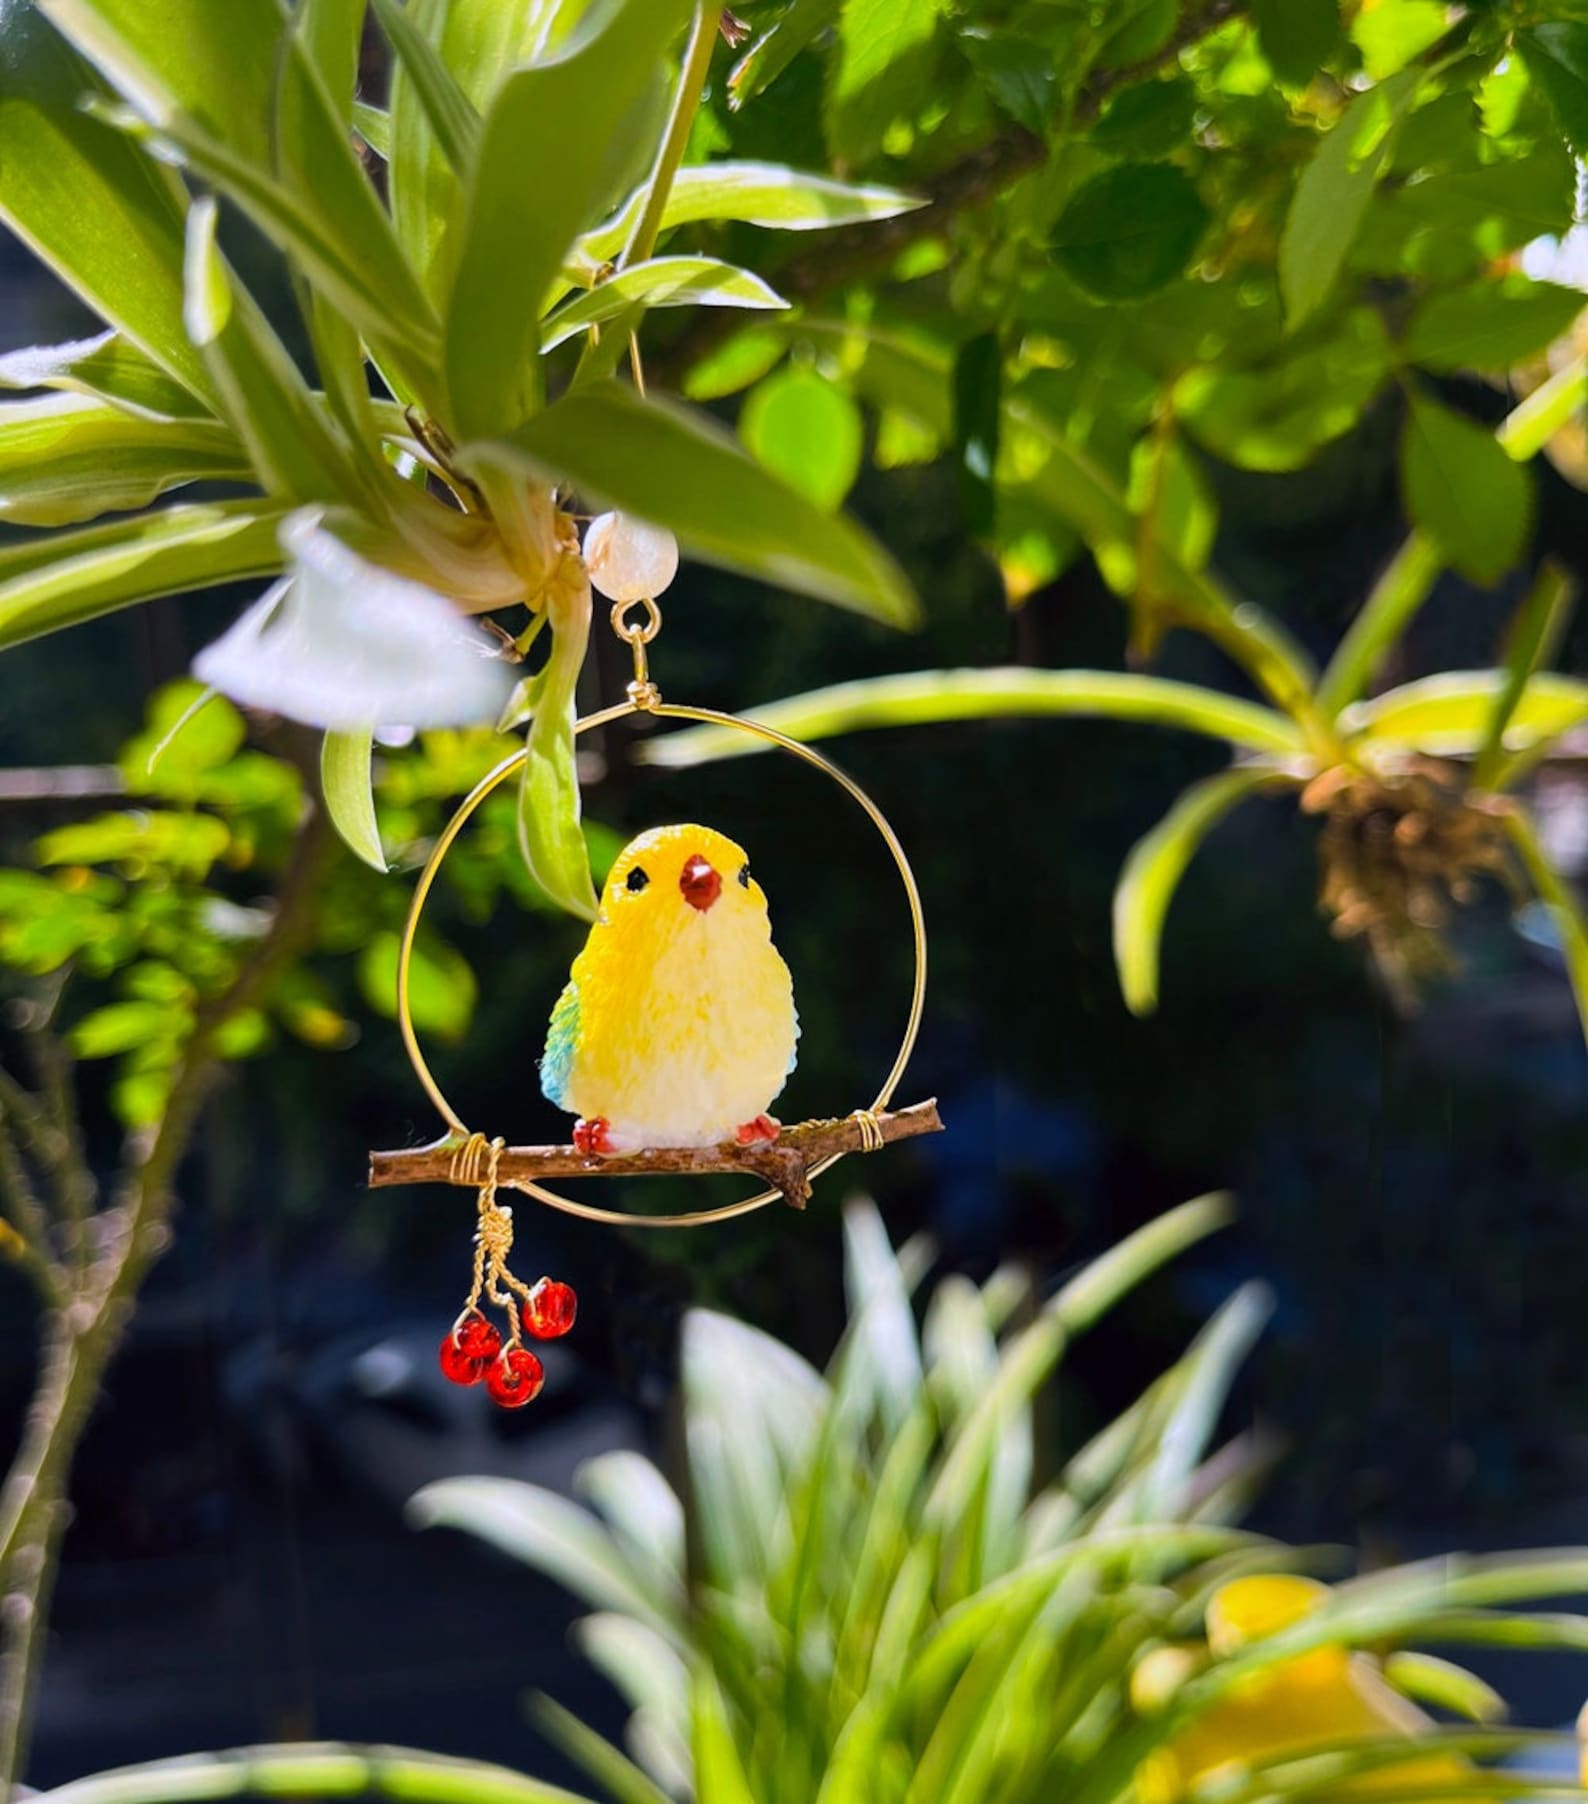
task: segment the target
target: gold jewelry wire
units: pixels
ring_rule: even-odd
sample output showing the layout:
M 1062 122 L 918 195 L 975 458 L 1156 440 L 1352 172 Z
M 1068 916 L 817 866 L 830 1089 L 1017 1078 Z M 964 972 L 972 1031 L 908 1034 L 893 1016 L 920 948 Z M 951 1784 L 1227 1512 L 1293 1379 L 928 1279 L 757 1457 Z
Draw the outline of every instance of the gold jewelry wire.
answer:
M 861 1122 L 862 1150 L 874 1150 L 874 1115 L 888 1107 L 913 1053 L 923 1014 L 927 967 L 927 943 L 923 908 L 912 867 L 890 823 L 872 798 L 840 768 L 808 746 L 749 717 L 652 699 L 642 691 L 639 696 L 576 721 L 576 737 L 636 714 L 663 717 L 743 731 L 805 762 L 841 787 L 864 810 L 892 856 L 904 886 L 913 935 L 914 976 L 905 1030 L 889 1073 L 868 1109 L 853 1112 Z M 465 1138 L 465 1147 L 484 1140 L 471 1132 L 441 1090 L 421 1050 L 410 1011 L 411 958 L 420 919 L 441 864 L 467 822 L 488 796 L 526 762 L 527 748 L 521 748 L 488 772 L 465 798 L 437 840 L 419 876 L 402 935 L 397 970 L 397 1018 L 405 1050 L 420 1083 L 452 1132 Z M 603 1208 L 574 1200 L 529 1179 L 503 1180 L 503 1184 L 566 1214 L 602 1224 L 642 1228 L 679 1228 L 701 1226 L 738 1217 L 783 1199 L 774 1188 L 734 1203 L 682 1214 L 650 1215 Z M 810 1168 L 808 1177 L 814 1180 L 845 1154 L 830 1154 Z

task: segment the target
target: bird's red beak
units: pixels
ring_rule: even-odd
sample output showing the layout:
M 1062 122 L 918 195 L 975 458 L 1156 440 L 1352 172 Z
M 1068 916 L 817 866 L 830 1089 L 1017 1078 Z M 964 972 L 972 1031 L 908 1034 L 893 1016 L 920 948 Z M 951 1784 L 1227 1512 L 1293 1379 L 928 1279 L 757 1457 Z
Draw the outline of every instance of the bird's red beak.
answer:
M 679 886 L 686 902 L 703 913 L 711 908 L 718 899 L 722 888 L 722 880 L 718 872 L 704 856 L 696 854 L 688 859 L 681 872 Z

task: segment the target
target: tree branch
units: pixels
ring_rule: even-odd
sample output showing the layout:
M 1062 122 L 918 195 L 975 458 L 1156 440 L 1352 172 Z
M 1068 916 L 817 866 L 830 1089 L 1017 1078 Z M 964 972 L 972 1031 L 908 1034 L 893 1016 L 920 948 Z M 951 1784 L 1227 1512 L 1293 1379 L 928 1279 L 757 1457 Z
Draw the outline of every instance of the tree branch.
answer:
M 29 1699 L 41 1624 L 40 1602 L 46 1598 L 64 1516 L 63 1496 L 70 1466 L 104 1373 L 118 1346 L 141 1282 L 169 1239 L 167 1223 L 175 1200 L 171 1186 L 203 1105 L 224 1065 L 216 1045 L 223 1027 L 254 1000 L 309 943 L 324 877 L 339 851 L 326 811 L 316 807 L 303 824 L 281 882 L 272 922 L 221 995 L 202 1008 L 183 1053 L 164 1112 L 153 1133 L 130 1139 L 120 1202 L 101 1216 L 103 1252 L 81 1275 L 72 1300 L 49 1316 L 41 1376 L 16 1459 L 0 1493 L 0 1580 L 23 1597 L 23 1607 L 0 1618 L 6 1648 L 0 1675 L 0 1800 L 10 1797 L 26 1750 Z M 28 1577 L 36 1552 L 38 1575 Z
M 511 1147 L 500 1153 L 497 1178 L 503 1185 L 560 1177 L 619 1177 L 738 1172 L 754 1175 L 781 1192 L 790 1206 L 802 1210 L 810 1192 L 808 1173 L 815 1164 L 836 1154 L 866 1150 L 867 1133 L 860 1120 L 853 1117 L 812 1121 L 784 1130 L 776 1142 L 746 1147 L 730 1142 L 704 1148 L 658 1148 L 607 1156 L 586 1154 L 571 1145 Z M 426 1148 L 371 1152 L 369 1179 L 371 1189 L 430 1181 L 477 1188 L 478 1174 L 466 1177 L 458 1171 L 457 1151 L 462 1143 L 451 1135 Z M 943 1131 L 935 1099 L 897 1111 L 877 1113 L 874 1119 L 883 1144 Z

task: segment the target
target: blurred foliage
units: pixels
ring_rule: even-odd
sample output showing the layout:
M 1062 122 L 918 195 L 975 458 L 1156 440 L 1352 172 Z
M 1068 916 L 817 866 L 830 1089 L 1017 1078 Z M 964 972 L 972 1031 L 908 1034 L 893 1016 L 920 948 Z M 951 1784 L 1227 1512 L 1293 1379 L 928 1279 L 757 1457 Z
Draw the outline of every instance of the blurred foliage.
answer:
M 1488 1726 L 1500 1705 L 1488 1687 L 1447 1662 L 1400 1650 L 1423 1643 L 1581 1648 L 1588 1634 L 1584 1617 L 1512 1613 L 1512 1605 L 1588 1586 L 1582 1555 L 1522 1555 L 1387 1568 L 1329 1590 L 1288 1575 L 1325 1557 L 1236 1530 L 1265 1462 L 1249 1439 L 1216 1444 L 1230 1384 L 1270 1309 L 1262 1286 L 1238 1289 L 1179 1358 L 1091 1440 L 1051 1444 L 1044 1392 L 1072 1343 L 1140 1282 L 1226 1218 L 1216 1197 L 1159 1217 L 1039 1302 L 1018 1270 L 1003 1266 L 981 1285 L 950 1275 L 931 1289 L 918 1328 L 912 1295 L 932 1260 L 920 1242 L 893 1253 L 875 1210 L 859 1203 L 846 1213 L 850 1321 L 825 1377 L 768 1335 L 702 1310 L 685 1321 L 681 1392 L 683 1485 L 632 1452 L 601 1455 L 582 1470 L 591 1509 L 513 1479 L 444 1479 L 413 1500 L 415 1521 L 462 1527 L 565 1584 L 596 1608 L 576 1637 L 632 1707 L 626 1755 L 543 1699 L 540 1726 L 620 1804 L 848 1804 L 950 1804 L 1289 1796 L 1528 1797 L 1540 1782 L 1474 1760 L 1544 1749 L 1552 1738 L 1523 1731 L 1439 1729 L 1395 1687 Z

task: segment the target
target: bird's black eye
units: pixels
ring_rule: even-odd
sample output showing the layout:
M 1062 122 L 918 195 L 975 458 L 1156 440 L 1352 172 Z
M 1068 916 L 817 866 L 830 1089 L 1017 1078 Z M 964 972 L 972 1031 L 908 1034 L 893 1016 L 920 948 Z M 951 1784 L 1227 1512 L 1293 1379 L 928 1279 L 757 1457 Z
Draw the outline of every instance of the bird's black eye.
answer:
M 737 879 L 741 887 L 749 889 L 751 878 L 751 867 L 747 861 L 740 868 Z
M 648 874 L 642 866 L 636 865 L 629 872 L 626 879 L 626 888 L 631 892 L 639 892 L 647 886 L 650 880 Z

